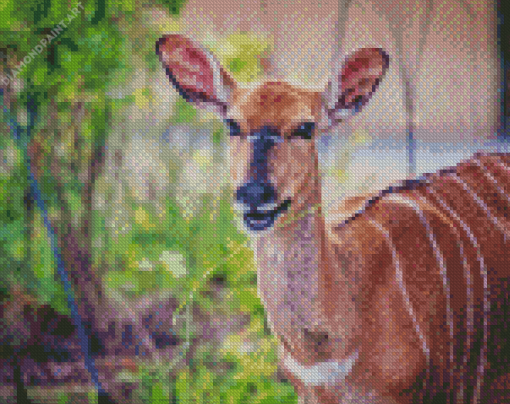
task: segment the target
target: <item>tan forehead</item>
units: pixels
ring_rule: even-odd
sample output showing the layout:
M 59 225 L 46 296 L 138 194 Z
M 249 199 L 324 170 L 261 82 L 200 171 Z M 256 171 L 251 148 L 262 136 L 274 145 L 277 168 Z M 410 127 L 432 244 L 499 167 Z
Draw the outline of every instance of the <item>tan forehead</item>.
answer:
M 243 131 L 250 131 L 267 125 L 272 126 L 284 132 L 289 130 L 294 126 L 302 122 L 309 122 L 318 120 L 319 105 L 320 97 L 318 93 L 310 91 L 299 90 L 287 83 L 275 82 L 268 82 L 254 89 L 238 89 L 234 97 L 234 102 L 231 112 L 232 116 L 240 125 Z

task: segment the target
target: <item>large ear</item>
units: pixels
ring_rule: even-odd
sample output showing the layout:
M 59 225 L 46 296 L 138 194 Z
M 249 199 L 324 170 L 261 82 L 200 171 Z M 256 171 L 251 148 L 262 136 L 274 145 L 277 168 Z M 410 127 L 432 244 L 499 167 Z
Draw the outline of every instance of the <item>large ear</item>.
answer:
M 217 59 L 209 52 L 185 37 L 178 35 L 168 35 L 159 39 L 156 44 L 156 51 L 164 67 L 169 78 L 180 94 L 188 101 L 198 106 L 224 115 L 236 86 L 235 82 L 223 68 Z
M 360 110 L 370 99 L 372 95 L 376 90 L 386 71 L 389 65 L 389 55 L 381 49 L 377 48 L 362 48 L 347 57 L 341 70 L 330 82 L 327 89 L 323 94 L 324 106 L 329 122 L 328 127 L 351 116 Z

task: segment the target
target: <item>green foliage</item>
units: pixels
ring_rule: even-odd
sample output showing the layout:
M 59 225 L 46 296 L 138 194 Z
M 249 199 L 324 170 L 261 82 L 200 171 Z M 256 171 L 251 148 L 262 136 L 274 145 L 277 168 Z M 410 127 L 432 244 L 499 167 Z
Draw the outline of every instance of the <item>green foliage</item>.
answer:
M 53 298 L 57 285 L 54 281 L 54 270 L 55 266 L 53 260 L 53 256 L 49 240 L 45 232 L 41 214 L 36 212 L 35 216 L 33 233 L 31 239 L 31 259 L 32 269 L 39 280 L 39 284 L 43 287 L 39 288 L 38 295 L 42 302 L 48 302 Z
M 255 80 L 262 74 L 264 69 L 261 62 L 268 54 L 271 50 L 272 46 L 271 41 L 246 32 L 240 32 L 231 35 L 223 39 L 216 44 L 211 44 L 213 49 L 223 65 L 227 67 L 232 75 L 238 80 L 247 82 Z
M 70 396 L 66 393 L 62 393 L 58 394 L 58 404 L 68 404 L 70 402 L 69 397 Z
M 161 3 L 167 6 L 168 9 L 171 14 L 176 15 L 180 12 L 179 11 L 185 3 L 186 0 L 162 0 Z
M 167 404 L 169 401 L 169 395 L 165 393 L 164 389 L 163 388 L 163 383 L 159 382 L 153 385 L 151 391 L 151 396 L 150 400 L 151 404 Z
M 39 114 L 30 142 L 38 146 L 42 158 L 37 161 L 38 177 L 51 221 L 61 226 L 89 226 L 95 270 L 105 268 L 104 279 L 106 287 L 136 297 L 149 293 L 170 290 L 180 303 L 179 315 L 192 306 L 214 315 L 249 315 L 251 320 L 246 330 L 231 336 L 220 346 L 201 344 L 193 361 L 182 370 L 175 370 L 176 377 L 167 384 L 168 369 L 163 366 L 155 372 L 143 368 L 137 377 L 142 382 L 142 403 L 168 403 L 171 396 L 176 403 L 296 403 L 293 387 L 275 381 L 276 359 L 274 340 L 264 329 L 264 312 L 256 290 L 256 274 L 252 251 L 247 248 L 245 236 L 237 231 L 230 203 L 231 190 L 225 189 L 219 194 L 197 194 L 192 212 L 185 212 L 175 199 L 169 197 L 158 207 L 150 203 L 141 203 L 127 193 L 119 208 L 113 205 L 90 212 L 91 206 L 84 193 L 92 178 L 90 167 L 101 159 L 114 116 L 141 98 L 151 99 L 147 89 L 138 89 L 121 100 L 110 100 L 110 89 L 131 81 L 134 66 L 144 62 L 148 71 L 160 68 L 153 46 L 161 32 L 140 23 L 141 4 L 133 0 L 98 0 L 83 2 L 83 8 L 68 2 L 45 0 L 2 0 L 0 4 L 0 49 L 6 51 L 10 65 L 9 78 L 21 77 L 26 85 L 13 102 L 13 112 L 22 113 L 30 96 L 37 103 Z M 28 212 L 25 202 L 29 188 L 26 160 L 26 142 L 15 143 L 7 134 L 6 118 L 2 115 L 0 145 L 0 217 L 0 285 L 19 283 L 36 292 L 39 299 L 65 314 L 69 312 L 63 287 L 55 276 L 55 265 L 41 213 L 34 207 Z M 209 45 L 238 81 L 255 80 L 263 71 L 260 59 L 271 49 L 268 41 L 246 33 L 239 33 Z M 174 109 L 173 123 L 198 125 L 199 116 L 194 107 L 180 98 Z M 106 201 L 112 201 L 114 186 L 101 177 L 94 179 L 94 191 L 102 195 Z M 154 5 L 161 5 L 177 15 L 185 0 L 155 0 Z M 212 133 L 214 147 L 220 147 L 225 135 L 222 124 L 216 120 Z M 72 402 L 72 394 L 62 393 L 56 397 L 58 403 Z M 213 294 L 213 278 L 223 280 L 219 293 Z M 183 339 L 195 331 L 177 330 Z M 97 403 L 97 394 L 90 392 L 88 402 Z M 141 33 L 128 30 L 126 26 L 141 28 Z M 60 23 L 63 30 L 56 35 L 52 34 Z M 208 169 L 219 163 L 213 158 Z M 244 345 L 254 347 L 252 351 L 245 351 Z M 30 54 L 29 62 L 19 63 Z M 43 47 L 34 54 L 35 46 Z
M 193 106 L 182 98 L 179 98 L 175 105 L 175 112 L 172 121 L 176 123 L 189 123 L 194 121 L 197 113 L 195 107 Z
M 224 378 L 205 368 L 201 367 L 192 373 L 187 369 L 180 372 L 176 381 L 175 395 L 177 403 L 212 403 L 253 404 L 269 403 L 296 404 L 297 400 L 292 386 L 272 381 L 266 378 L 256 376 L 254 371 L 246 378 L 238 378 L 234 370 Z
M 19 151 L 12 140 L 4 138 L 0 150 L 4 156 L 5 167 L 0 173 L 0 265 L 1 269 L 0 276 L 13 282 L 21 282 L 29 285 L 34 289 L 37 285 L 37 279 L 33 271 L 25 271 L 24 263 L 27 252 L 27 237 L 24 200 L 28 184 L 27 177 L 27 171 L 23 164 Z

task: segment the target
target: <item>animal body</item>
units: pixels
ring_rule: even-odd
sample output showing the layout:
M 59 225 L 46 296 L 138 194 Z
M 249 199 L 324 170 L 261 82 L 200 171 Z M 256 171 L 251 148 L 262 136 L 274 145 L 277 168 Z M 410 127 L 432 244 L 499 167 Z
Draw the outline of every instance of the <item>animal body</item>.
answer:
M 280 81 L 267 80 L 244 87 L 235 81 L 208 50 L 181 35 L 166 35 L 157 42 L 156 50 L 172 84 L 187 101 L 217 113 L 230 128 L 230 172 L 234 189 L 233 200 L 240 210 L 244 226 L 254 239 L 258 269 L 258 288 L 272 331 L 279 340 L 279 364 L 294 386 L 302 403 L 510 403 L 508 325 L 509 305 L 510 156 L 478 154 L 454 167 L 387 189 L 374 196 L 361 196 L 346 202 L 357 205 L 357 213 L 342 222 L 332 222 L 323 216 L 321 208 L 321 186 L 315 142 L 319 135 L 362 109 L 379 87 L 391 60 L 381 48 L 361 48 L 346 58 L 342 68 L 332 76 L 326 91 L 317 92 Z

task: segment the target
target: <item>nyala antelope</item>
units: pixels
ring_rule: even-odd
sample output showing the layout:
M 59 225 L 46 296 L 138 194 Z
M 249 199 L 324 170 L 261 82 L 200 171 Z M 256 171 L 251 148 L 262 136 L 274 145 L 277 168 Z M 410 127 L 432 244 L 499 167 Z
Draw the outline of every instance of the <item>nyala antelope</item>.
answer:
M 318 135 L 362 109 L 378 87 L 390 63 L 386 51 L 375 48 L 359 49 L 346 58 L 341 71 L 335 72 L 326 90 L 320 93 L 277 81 L 265 81 L 259 85 L 244 88 L 231 77 L 210 52 L 185 37 L 168 34 L 157 41 L 156 51 L 172 84 L 188 102 L 216 112 L 230 128 L 230 161 L 235 203 L 240 209 L 244 225 L 254 237 L 258 269 L 258 290 L 266 309 L 269 325 L 279 341 L 279 361 L 286 377 L 293 384 L 302 403 L 510 403 L 509 351 L 508 334 L 510 270 L 508 257 L 510 168 L 510 155 L 478 154 L 452 168 L 392 187 L 373 197 L 361 197 L 350 202 L 361 204 L 356 214 L 341 223 L 331 223 L 321 214 L 321 188 L 315 139 Z

